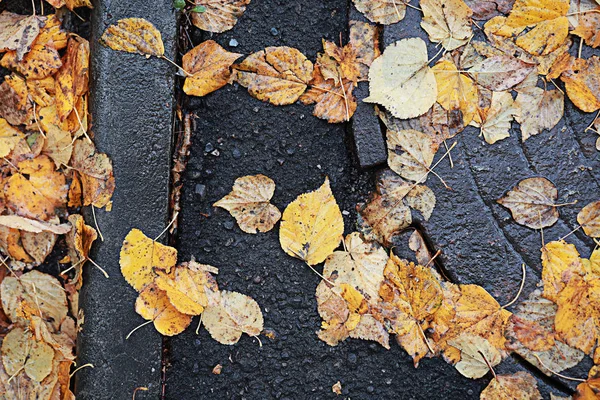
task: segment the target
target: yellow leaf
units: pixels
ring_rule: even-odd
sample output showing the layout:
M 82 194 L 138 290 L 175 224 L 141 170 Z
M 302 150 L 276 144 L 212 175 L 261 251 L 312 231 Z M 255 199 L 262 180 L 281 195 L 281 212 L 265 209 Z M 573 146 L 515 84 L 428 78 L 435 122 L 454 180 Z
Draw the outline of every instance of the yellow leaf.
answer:
M 68 253 L 72 266 L 74 266 L 76 272 L 74 278 L 70 281 L 75 283 L 75 288 L 80 290 L 82 283 L 82 272 L 84 264 L 88 261 L 91 247 L 93 243 L 97 238 L 97 232 L 93 227 L 86 225 L 83 217 L 78 214 L 72 214 L 68 219 L 73 227 L 71 231 L 66 237 L 68 249 Z
M 46 132 L 46 139 L 43 146 L 42 153 L 52 158 L 57 168 L 59 168 L 63 165 L 68 165 L 71 158 L 73 147 L 71 133 L 62 129 L 56 125 L 50 124 Z
M 191 322 L 192 317 L 188 315 L 179 312 L 170 302 L 166 292 L 161 290 L 154 284 L 148 284 L 140 293 L 135 304 L 135 309 L 137 313 L 147 320 L 152 321 L 158 332 L 166 336 L 174 336 L 184 331 Z
M 552 301 L 556 302 L 558 293 L 565 287 L 565 281 L 563 276 L 566 271 L 572 271 L 576 273 L 584 270 L 576 247 L 572 244 L 567 244 L 564 240 L 550 242 L 541 249 L 541 256 L 543 269 L 542 272 L 542 279 L 544 286 L 544 297 Z
M 69 37 L 66 53 L 62 60 L 62 65 L 56 75 L 56 83 L 55 81 L 56 95 L 55 99 L 57 114 L 62 122 L 74 109 L 77 99 L 88 91 L 89 75 L 89 58 L 90 50 L 88 41 L 76 35 L 73 35 Z
M 600 109 L 600 58 L 593 56 L 588 59 L 575 59 L 570 66 L 561 74 L 561 79 L 565 84 L 565 89 L 570 100 L 580 109 L 585 112 L 593 112 Z
M 234 79 L 243 86 L 248 88 L 250 94 L 260 100 L 269 102 L 275 105 L 285 105 L 294 103 L 304 92 L 312 77 L 313 67 L 312 62 L 296 49 L 289 47 L 283 46 L 281 47 L 268 47 L 264 50 L 251 54 L 240 64 L 235 66 Z
M 0 157 L 6 157 L 15 147 L 19 141 L 25 137 L 22 132 L 10 125 L 4 118 L 0 118 Z
M 191 12 L 192 23 L 197 27 L 202 30 L 215 33 L 221 33 L 233 28 L 239 19 L 243 14 L 250 0 L 222 0 L 218 1 L 210 0 L 195 0 L 194 4 L 205 8 L 204 12 Z
M 220 200 L 213 204 L 213 206 L 225 209 L 235 218 L 241 230 L 247 233 L 267 232 L 270 231 L 281 217 L 280 211 L 273 205 L 270 202 L 275 190 L 275 184 L 273 180 L 264 175 L 258 175 L 241 177 L 236 179 L 232 191 Z
M 157 275 L 155 282 L 158 288 L 166 292 L 170 302 L 179 312 L 190 315 L 200 315 L 209 304 L 213 305 L 218 302 L 218 296 L 219 288 L 214 278 L 209 271 L 215 267 L 205 266 L 192 261 L 176 267 L 170 274 L 159 270 L 156 271 Z
M 510 209 L 514 220 L 518 223 L 533 229 L 539 229 L 551 226 L 556 223 L 559 217 L 558 211 L 555 205 L 558 195 L 557 189 L 552 182 L 545 178 L 541 177 L 522 179 L 514 188 L 508 191 L 506 195 L 496 202 Z
M 437 43 L 441 43 L 446 50 L 451 51 L 460 47 L 467 43 L 473 34 L 471 27 L 471 17 L 473 13 L 463 0 L 421 0 L 420 5 L 424 15 L 420 26 L 427 32 L 431 41 Z
M 460 350 L 460 360 L 455 366 L 458 371 L 464 376 L 473 379 L 478 379 L 490 372 L 489 366 L 493 367 L 499 364 L 502 359 L 500 352 L 484 338 L 473 334 L 464 333 L 459 336 L 448 343 Z
M 164 47 L 160 32 L 155 28 L 153 24 L 146 20 L 141 18 L 126 18 L 120 20 L 115 24 L 109 26 L 105 31 L 100 39 L 100 42 L 114 50 L 122 51 L 149 56 L 163 57 L 164 53 Z
M 49 345 L 41 341 L 37 341 L 30 332 L 26 332 L 23 328 L 18 327 L 11 330 L 2 341 L 2 362 L 7 373 L 11 375 L 16 375 L 22 368 L 33 381 L 40 382 L 52 372 L 52 361 L 54 357 L 54 352 Z
M 406 3 L 399 0 L 353 0 L 353 2 L 358 11 L 364 14 L 366 18 L 375 23 L 386 25 L 394 24 L 404 19 L 406 11 Z
M 579 212 L 577 217 L 577 221 L 582 227 L 586 235 L 593 237 L 600 237 L 600 201 L 596 201 L 591 203 L 587 205 Z
M 439 146 L 430 136 L 418 131 L 411 129 L 398 131 L 388 130 L 387 135 L 388 163 L 391 169 L 405 179 L 420 183 L 424 183 L 427 178 L 431 164 Z
M 139 229 L 132 229 L 126 237 L 123 243 L 120 254 L 120 261 L 121 271 L 128 283 L 138 291 L 140 291 L 146 286 L 154 281 L 155 275 L 154 268 L 162 269 L 168 273 L 177 261 L 177 249 L 163 245 L 147 237 Z
M 311 265 L 315 265 L 325 260 L 338 246 L 342 237 L 344 226 L 342 215 L 331 191 L 328 178 L 318 190 L 300 195 L 291 203 L 287 207 L 284 212 L 280 227 L 280 243 L 283 250 L 289 255 L 300 259 Z
M 263 328 L 263 316 L 259 306 L 253 299 L 240 293 L 228 291 L 221 291 L 220 301 L 218 305 L 207 307 L 203 314 L 202 323 L 208 331 L 213 339 L 217 340 L 220 344 L 235 344 L 240 338 L 243 332 L 253 337 L 259 335 Z
M 499 375 L 492 379 L 489 384 L 481 393 L 480 400 L 542 400 L 542 397 L 537 387 L 537 382 L 535 378 L 527 372 L 520 371 L 512 375 Z
M 43 42 L 43 37 L 41 33 L 33 44 L 30 51 L 26 54 L 21 61 L 17 60 L 16 52 L 8 52 L 4 54 L 0 63 L 4 67 L 18 72 L 28 79 L 42 79 L 54 74 L 62 65 L 59 52 L 51 38 L 49 42 Z
M 474 116 L 477 111 L 478 97 L 478 90 L 476 84 L 467 76 L 458 72 L 455 64 L 449 60 L 442 60 L 435 65 L 432 69 L 435 75 L 438 90 L 437 101 L 444 109 L 450 111 L 459 110 L 462 115 L 463 124 L 467 125 L 472 121 Z
M 189 95 L 196 96 L 203 96 L 216 90 L 227 84 L 231 75 L 230 68 L 234 61 L 241 56 L 241 54 L 229 52 L 223 49 L 219 44 L 212 40 L 208 40 L 193 48 L 182 57 L 182 68 L 193 76 L 186 76 L 183 88 L 184 92 Z
M 370 94 L 364 101 L 379 104 L 385 107 L 397 118 L 403 119 L 416 117 L 427 112 L 437 99 L 437 85 L 435 76 L 428 66 L 427 46 L 421 38 L 411 38 L 398 41 L 387 47 L 382 55 L 373 61 L 369 72 Z

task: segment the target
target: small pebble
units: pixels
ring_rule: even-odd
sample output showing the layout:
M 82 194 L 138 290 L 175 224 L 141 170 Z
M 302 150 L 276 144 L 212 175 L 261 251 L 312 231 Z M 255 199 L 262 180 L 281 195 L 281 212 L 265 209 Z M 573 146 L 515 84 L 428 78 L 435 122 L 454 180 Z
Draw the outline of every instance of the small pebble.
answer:
M 238 41 L 234 38 L 232 38 L 229 42 L 229 46 L 233 47 L 237 47 L 239 45 Z
M 367 390 L 369 393 L 373 393 L 374 392 L 374 388 L 373 386 L 369 386 L 368 385 Z
M 238 148 L 234 148 L 232 151 L 232 155 L 234 159 L 238 159 L 241 158 L 242 155 L 240 150 Z
M 279 158 L 281 159 L 277 159 L 278 163 L 281 165 L 283 165 L 285 161 L 286 160 Z
M 206 191 L 206 186 L 202 184 L 196 184 L 195 189 L 195 193 L 201 197 L 202 199 L 205 195 Z
M 209 153 L 213 151 L 214 150 L 214 146 L 210 142 L 205 145 L 205 150 L 204 148 L 205 153 Z
M 280 32 L 276 29 L 278 28 L 272 27 L 270 31 L 273 36 L 277 36 L 279 33 Z
M 346 216 L 350 215 L 350 212 L 349 212 L 345 210 L 343 210 L 342 213 L 345 217 Z
M 262 280 L 260 276 L 258 276 L 258 275 L 254 277 L 253 281 L 256 285 L 257 284 L 261 283 Z
M 295 149 L 291 148 L 288 148 L 286 151 L 288 155 L 293 155 L 295 153 Z
M 357 358 L 356 354 L 352 353 L 349 353 L 348 356 L 348 362 L 352 363 L 352 364 L 356 363 L 357 359 Z
M 232 221 L 227 221 L 223 223 L 224 228 L 228 230 L 232 230 L 234 226 L 234 222 Z
M 218 157 L 220 154 L 219 150 L 217 149 L 215 149 L 210 153 L 214 156 Z

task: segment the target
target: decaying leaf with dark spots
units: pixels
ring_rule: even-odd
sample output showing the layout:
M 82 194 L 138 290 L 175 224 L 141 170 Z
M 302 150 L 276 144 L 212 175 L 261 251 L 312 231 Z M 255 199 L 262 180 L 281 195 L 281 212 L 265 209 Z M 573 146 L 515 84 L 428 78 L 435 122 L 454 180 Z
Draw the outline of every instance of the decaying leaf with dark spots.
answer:
M 473 11 L 473 19 L 482 21 L 486 21 L 491 18 L 503 14 L 508 14 L 512 8 L 515 0 L 465 0 L 465 2 Z
M 520 83 L 536 68 L 535 64 L 530 64 L 513 57 L 505 55 L 498 55 L 486 59 L 475 65 L 469 70 L 469 74 L 474 78 L 477 83 L 486 88 L 495 91 L 504 91 L 512 88 Z
M 421 26 L 428 34 L 430 40 L 435 43 L 441 43 L 446 50 L 451 51 L 466 44 L 473 35 L 471 24 L 471 17 L 473 13 L 463 0 L 420 0 L 420 7 L 422 8 L 423 16 Z
M 198 7 L 202 8 L 201 12 L 191 11 L 191 17 L 192 23 L 197 27 L 202 30 L 215 33 L 221 33 L 233 28 L 239 19 L 243 14 L 250 0 L 195 0 L 193 3 Z
M 479 400 L 542 400 L 542 397 L 537 387 L 537 381 L 532 375 L 524 371 L 520 371 L 512 375 L 499 375 L 494 377 L 486 388 L 482 392 Z
M 75 269 L 75 275 L 71 282 L 78 291 L 81 287 L 83 282 L 82 277 L 82 272 L 84 264 L 89 260 L 89 254 L 91 247 L 98 236 L 96 231 L 93 227 L 86 225 L 83 217 L 78 214 L 72 214 L 68 219 L 72 226 L 72 230 L 66 237 L 68 249 L 68 253 L 71 264 Z
M 313 113 L 316 117 L 327 120 L 330 123 L 338 123 L 350 120 L 354 113 L 357 107 L 357 102 L 355 97 L 352 93 L 355 87 L 354 83 L 345 79 L 337 79 L 337 84 L 335 79 L 324 79 L 319 65 L 315 65 L 313 72 L 313 78 L 310 84 L 310 88 L 298 99 L 304 104 L 312 104 L 316 103 Z
M 55 85 L 56 93 L 55 97 L 57 114 L 62 122 L 73 110 L 79 97 L 88 92 L 89 74 L 89 58 L 90 50 L 88 41 L 76 35 L 73 35 L 69 37 L 66 53 L 62 60 L 62 65 L 56 75 Z
M 83 138 L 75 141 L 71 161 L 71 167 L 77 171 L 83 190 L 83 205 L 92 205 L 98 208 L 106 207 L 110 209 L 112 203 L 111 200 L 115 187 L 115 179 L 113 175 L 112 163 L 107 155 L 96 151 L 94 144 L 88 138 Z
M 149 56 L 163 57 L 164 53 L 164 47 L 160 32 L 155 28 L 153 24 L 146 20 L 141 18 L 126 18 L 120 20 L 115 24 L 109 26 L 105 31 L 100 39 L 100 42 L 114 50 L 122 51 Z
M 548 179 L 541 177 L 523 179 L 502 198 L 498 200 L 498 203 L 510 209 L 514 220 L 518 223 L 533 229 L 539 229 L 551 226 L 558 220 L 559 214 L 555 203 L 558 196 L 557 188 Z
M 7 11 L 0 13 L 0 52 L 11 50 L 16 50 L 17 61 L 21 61 L 26 53 L 31 50 L 31 46 L 33 42 L 37 37 L 40 29 L 40 24 L 46 19 L 35 15 L 25 16 L 11 13 Z

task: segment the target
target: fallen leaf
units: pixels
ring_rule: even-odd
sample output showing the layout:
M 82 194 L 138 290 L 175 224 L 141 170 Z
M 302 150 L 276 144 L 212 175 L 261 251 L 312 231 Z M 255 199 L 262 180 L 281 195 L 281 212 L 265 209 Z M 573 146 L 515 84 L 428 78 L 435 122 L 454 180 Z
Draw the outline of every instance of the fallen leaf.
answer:
M 54 357 L 54 352 L 50 346 L 43 342 L 35 340 L 32 334 L 18 327 L 11 330 L 2 341 L 2 361 L 6 372 L 12 376 L 16 375 L 20 370 L 24 370 L 27 375 L 36 382 L 40 382 L 50 374 L 52 370 L 52 361 Z
M 491 18 L 503 14 L 508 14 L 512 8 L 515 0 L 465 0 L 465 3 L 472 9 L 473 13 L 473 19 L 482 21 L 486 21 Z
M 236 220 L 241 230 L 247 233 L 267 232 L 270 231 L 281 217 L 280 211 L 273 205 L 270 202 L 275 190 L 275 184 L 273 180 L 264 175 L 260 175 L 246 176 L 237 178 L 231 192 L 220 200 L 213 204 L 214 207 L 220 207 L 228 211 Z
M 385 25 L 388 25 L 396 23 L 404 19 L 406 10 L 406 3 L 401 0 L 353 0 L 354 5 L 358 11 L 364 14 L 364 16 L 372 22 Z
M 468 76 L 459 72 L 455 64 L 449 60 L 442 60 L 432 67 L 436 79 L 438 91 L 437 96 L 437 101 L 445 110 L 452 111 L 458 110 L 461 114 L 463 125 L 468 125 L 473 119 L 477 111 L 478 99 L 479 98 L 477 86 Z
M 330 61 L 320 62 L 322 71 L 323 69 L 323 76 L 334 79 L 336 85 L 341 80 L 347 80 L 355 83 L 358 82 L 360 71 L 360 65 L 358 61 L 358 54 L 354 46 L 350 43 L 342 47 L 338 46 L 333 42 L 323 39 L 323 45 L 324 53 L 320 55 L 318 62 L 326 58 Z M 334 67 L 331 71 L 327 71 L 330 65 Z
M 535 378 L 527 372 L 520 371 L 511 375 L 499 375 L 493 378 L 485 389 L 480 393 L 480 400 L 542 400 L 542 397 L 537 387 L 537 382 Z
M 234 344 L 238 342 L 243 332 L 253 337 L 259 335 L 263 328 L 263 316 L 259 306 L 253 299 L 240 293 L 228 291 L 221 291 L 220 303 L 215 306 L 210 306 L 206 308 L 203 314 L 202 323 L 208 331 L 213 339 L 217 340 L 220 344 Z
M 83 205 L 92 205 L 98 208 L 106 207 L 109 208 L 111 204 L 111 200 L 115 187 L 115 180 L 113 174 L 112 163 L 107 155 L 96 151 L 94 144 L 86 138 L 82 138 L 74 141 L 71 163 L 71 167 L 77 171 L 83 190 Z
M 243 14 L 250 0 L 195 0 L 193 4 L 197 7 L 203 7 L 203 12 L 191 12 L 192 22 L 195 26 L 202 30 L 215 33 L 221 33 L 233 28 L 239 19 Z
M 39 34 L 40 24 L 46 18 L 33 15 L 26 16 L 15 14 L 4 10 L 0 15 L 0 52 L 4 52 L 8 50 L 16 50 L 17 61 L 21 61 L 24 55 L 31 50 L 32 44 Z
M 386 48 L 383 54 L 373 61 L 369 72 L 370 96 L 364 99 L 365 102 L 376 103 L 385 107 L 397 118 L 413 118 L 426 113 L 435 102 L 437 97 L 437 86 L 434 74 L 428 66 L 427 46 L 421 38 L 410 38 L 395 42 Z
M 240 64 L 234 66 L 233 78 L 241 85 L 248 88 L 249 93 L 254 97 L 260 100 L 269 102 L 275 105 L 285 105 L 294 103 L 304 92 L 312 77 L 313 67 L 312 62 L 296 49 L 289 47 L 283 46 L 281 47 L 270 47 L 250 55 Z
M 300 195 L 285 209 L 280 226 L 280 232 L 279 236 L 282 249 L 289 255 L 300 259 L 311 265 L 319 264 L 327 258 L 338 246 L 342 238 L 344 227 L 343 217 L 332 193 L 328 177 L 318 190 Z
M 593 48 L 597 48 L 600 47 L 600 8 L 596 3 L 596 7 L 588 12 L 582 11 L 572 11 L 576 13 L 578 12 L 582 13 L 571 17 L 578 22 L 575 27 L 570 33 L 581 37 L 587 45 Z M 578 2 L 571 2 L 571 10 Z
M 120 253 L 120 261 L 121 271 L 127 282 L 139 292 L 146 286 L 154 282 L 155 276 L 154 267 L 169 273 L 172 267 L 174 267 L 177 261 L 177 251 L 176 249 L 157 242 L 149 238 L 138 229 L 132 229 L 125 238 Z
M 473 35 L 471 27 L 471 17 L 473 13 L 463 0 L 421 0 L 420 4 L 423 14 L 421 26 L 428 34 L 430 40 L 435 43 L 441 43 L 446 50 L 451 51 L 466 44 Z
M 388 163 L 391 169 L 405 179 L 421 183 L 426 181 L 432 163 L 439 146 L 430 136 L 415 130 L 405 130 L 399 131 L 387 130 Z
M 19 261 L 23 263 L 31 263 L 34 261 L 24 248 L 21 238 L 21 234 L 19 230 L 15 229 L 11 229 L 0 225 L 0 249 L 13 260 Z
M 543 293 L 544 297 L 556 303 L 558 293 L 562 291 L 566 283 L 563 279 L 564 272 L 571 270 L 577 272 L 583 271 L 583 266 L 576 247 L 572 244 L 569 244 L 562 240 L 547 243 L 541 250 L 541 257 L 543 269 L 542 272 L 542 279 L 544 288 Z
M 68 249 L 68 254 L 71 262 L 71 266 L 75 268 L 75 276 L 72 280 L 74 283 L 77 290 L 81 288 L 83 281 L 82 274 L 83 266 L 89 259 L 89 254 L 91 247 L 98 236 L 96 231 L 93 227 L 86 225 L 83 217 L 78 214 L 72 214 L 68 219 L 72 226 L 73 227 L 70 233 L 66 236 L 66 240 Z
M 0 118 L 0 157 L 6 157 L 13 150 L 20 140 L 25 137 L 23 133 L 19 130 L 15 128 L 4 118 Z
M 410 236 L 408 241 L 408 245 L 411 250 L 415 252 L 415 256 L 418 264 L 423 265 L 428 265 L 433 261 L 432 255 L 429 251 L 423 237 L 419 231 L 415 229 Z
M 582 383 L 577 386 L 577 392 L 573 396 L 573 400 L 597 400 L 600 393 L 600 368 L 597 364 L 590 369 L 588 375 L 588 379 Z
M 489 341 L 482 337 L 466 333 L 464 333 L 448 343 L 460 350 L 461 356 L 460 360 L 455 366 L 458 371 L 464 376 L 468 378 L 475 379 L 481 378 L 491 371 L 489 368 L 497 365 L 501 362 L 502 358 L 500 353 Z
M 315 65 L 313 72 L 313 79 L 310 83 L 310 88 L 298 99 L 304 104 L 312 104 L 317 103 L 312 114 L 317 117 L 326 120 L 330 123 L 338 123 L 350 120 L 357 107 L 356 97 L 352 94 L 354 87 L 354 83 L 345 79 L 336 83 L 333 79 L 325 79 L 322 75 L 320 65 Z
M 575 59 L 569 68 L 562 73 L 561 79 L 565 84 L 565 89 L 570 100 L 580 109 L 585 112 L 593 112 L 600 109 L 600 58 L 593 56 L 588 59 Z
M 210 299 L 214 304 L 218 298 L 219 289 L 216 281 L 209 271 L 212 267 L 203 265 L 192 261 L 173 268 L 170 273 L 163 272 L 159 270 L 156 271 L 157 275 L 155 282 L 158 288 L 166 292 L 170 302 L 179 312 L 190 315 L 198 315 L 202 313 L 206 307 L 210 305 Z
M 511 123 L 514 115 L 518 112 L 514 105 L 514 100 L 509 92 L 493 92 L 490 107 L 479 111 L 479 119 L 483 122 L 479 123 L 475 121 L 477 118 L 473 120 L 472 125 L 479 126 L 482 134 L 485 140 L 488 144 L 493 144 L 510 136 Z
M 23 161 L 18 164 L 19 171 L 9 178 L 4 188 L 4 194 L 8 207 L 16 213 L 24 217 L 46 221 L 56 214 L 58 210 L 66 205 L 66 199 L 68 188 L 65 177 L 61 172 L 55 171 L 54 163 L 46 156 L 42 155 L 33 159 Z
M 208 40 L 188 51 L 182 58 L 182 68 L 192 76 L 186 76 L 183 88 L 185 93 L 192 96 L 204 96 L 226 85 L 231 77 L 230 67 L 241 54 L 229 52 L 223 49 L 219 44 L 212 40 Z
M 333 288 L 326 280 L 322 280 L 316 288 L 317 311 L 322 319 L 321 330 L 317 332 L 318 338 L 331 346 L 335 346 L 340 342 L 349 337 L 349 331 L 346 323 L 350 316 L 349 306 L 345 299 L 340 295 L 341 289 L 336 292 Z
M 512 88 L 520 83 L 536 68 L 535 64 L 531 64 L 507 55 L 498 55 L 486 59 L 475 65 L 469 70 L 469 74 L 474 78 L 477 83 L 486 88 L 498 92 L 504 91 Z
M 5 79 L 0 85 L 0 97 L 3 101 L 0 104 L 0 116 L 10 124 L 15 126 L 26 123 L 32 107 L 27 97 L 23 97 L 23 93 L 20 93 L 11 86 L 9 80 L 6 76 Z M 22 100 L 24 100 L 24 105 L 22 101 Z
M 66 53 L 62 60 L 62 65 L 56 74 L 55 87 L 56 94 L 55 101 L 57 113 L 62 122 L 73 110 L 76 104 L 77 99 L 88 91 L 89 77 L 89 60 L 90 50 L 88 41 L 76 35 L 73 35 L 69 37 Z
M 510 209 L 515 222 L 533 229 L 540 229 L 554 225 L 559 218 L 559 214 L 555 204 L 558 196 L 557 188 L 548 179 L 541 177 L 523 179 L 503 197 L 496 202 Z
M 577 217 L 577 221 L 581 226 L 584 230 L 585 234 L 591 237 L 600 237 L 600 201 L 596 201 L 591 203 L 587 205 L 578 213 Z
M 191 322 L 192 317 L 188 315 L 179 312 L 170 302 L 166 292 L 159 289 L 156 285 L 151 283 L 143 288 L 140 292 L 135 304 L 135 309 L 137 313 L 147 320 L 152 321 L 158 332 L 166 336 L 174 336 L 184 331 Z
M 44 232 L 36 233 L 21 231 L 21 242 L 25 250 L 33 259 L 35 263 L 39 265 L 44 262 L 46 258 L 52 251 L 57 239 L 57 235 L 51 232 Z
M 16 71 L 28 79 L 42 79 L 54 74 L 58 71 L 62 64 L 58 50 L 50 37 L 45 38 L 41 33 L 31 47 L 30 51 L 24 55 L 22 60 L 18 61 L 16 52 L 9 52 L 5 53 L 0 62 L 3 67 Z
M 100 42 L 114 50 L 121 51 L 149 56 L 164 57 L 164 47 L 160 32 L 155 28 L 153 24 L 146 20 L 141 18 L 126 18 L 120 20 L 115 24 L 109 26 L 105 31 L 100 39 Z
M 56 223 L 40 221 L 14 215 L 0 215 L 0 225 L 15 229 L 18 229 L 22 231 L 34 233 L 50 232 L 56 234 L 64 234 L 71 231 L 71 225 L 67 224 L 56 224 Z
M 379 48 L 379 36 L 380 32 L 376 26 L 365 22 L 350 20 L 349 42 L 356 53 L 356 60 L 359 64 L 359 73 L 358 80 L 363 81 L 368 80 L 368 74 L 369 68 L 374 60 L 382 54 Z
M 531 136 L 537 135 L 545 129 L 550 130 L 559 122 L 563 115 L 564 109 L 564 94 L 558 90 L 548 90 L 536 87 L 531 87 L 524 90 L 517 89 L 518 94 L 513 107 L 518 111 L 514 115 L 516 121 L 520 123 L 521 127 L 522 140 L 525 141 Z
M 342 386 L 340 381 L 338 381 L 333 385 L 332 386 L 332 392 L 336 394 L 337 395 L 341 395 L 342 393 Z
M 349 337 L 363 340 L 374 341 L 380 344 L 386 349 L 390 349 L 389 340 L 389 335 L 383 324 L 372 315 L 368 314 L 365 314 L 360 317 L 358 324 L 349 332 Z
M 54 124 L 48 126 L 46 133 L 46 137 L 42 151 L 42 153 L 52 158 L 57 168 L 59 168 L 63 165 L 68 165 L 71 158 L 73 149 L 71 133 L 62 129 Z

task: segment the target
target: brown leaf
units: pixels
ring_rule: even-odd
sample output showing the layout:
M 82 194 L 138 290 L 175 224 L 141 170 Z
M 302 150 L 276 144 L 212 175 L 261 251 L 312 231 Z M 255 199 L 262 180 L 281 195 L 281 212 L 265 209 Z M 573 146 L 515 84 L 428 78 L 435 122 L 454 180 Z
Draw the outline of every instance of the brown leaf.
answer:
M 579 212 L 577 217 L 577 221 L 582 227 L 586 235 L 593 237 L 600 237 L 600 201 L 596 201 L 591 203 L 587 205 Z
M 316 103 L 313 113 L 316 117 L 327 120 L 330 123 L 338 123 L 350 120 L 354 113 L 357 107 L 356 97 L 352 94 L 355 86 L 353 82 L 346 80 L 336 82 L 334 79 L 325 79 L 322 75 L 320 65 L 315 65 L 313 72 L 313 79 L 310 84 L 310 88 L 298 99 L 304 104 L 312 104 Z
M 564 94 L 558 90 L 548 90 L 536 87 L 530 87 L 523 90 L 517 89 L 518 94 L 514 104 L 517 111 L 515 115 L 516 121 L 520 123 L 521 127 L 522 140 L 525 141 L 531 136 L 537 135 L 545 129 L 550 130 L 559 122 L 563 115 L 564 109 Z
M 483 377 L 490 371 L 488 366 L 494 366 L 499 364 L 502 360 L 500 352 L 483 337 L 467 333 L 464 333 L 449 342 L 450 345 L 460 350 L 460 360 L 455 366 L 458 371 L 464 376 L 473 379 L 477 379 Z
M 69 36 L 67 48 L 65 55 L 62 59 L 62 65 L 56 75 L 55 89 L 56 93 L 55 97 L 57 113 L 61 122 L 72 112 L 79 97 L 88 92 L 89 74 L 89 58 L 90 50 L 88 41 L 76 35 Z
M 62 65 L 59 52 L 51 38 L 47 38 L 48 42 L 43 42 L 45 38 L 41 33 L 31 46 L 31 50 L 25 55 L 21 61 L 18 61 L 16 52 L 9 52 L 5 53 L 0 62 L 3 67 L 16 71 L 24 76 L 28 79 L 42 79 L 54 74 Z
M 527 372 L 520 371 L 512 375 L 498 375 L 491 380 L 489 384 L 482 392 L 480 396 L 480 400 L 542 400 L 542 397 L 537 387 L 537 382 L 535 378 Z
M 83 205 L 92 205 L 98 208 L 111 207 L 111 200 L 115 187 L 112 164 L 109 158 L 106 154 L 96 152 L 95 146 L 86 137 L 75 141 L 71 161 L 71 165 L 77 172 L 83 188 Z
M 358 77 L 359 81 L 368 80 L 368 74 L 369 68 L 373 61 L 382 54 L 379 48 L 379 35 L 380 33 L 377 26 L 364 22 L 351 20 L 350 23 L 349 42 L 356 53 L 356 59 L 359 64 L 359 68 L 360 72 Z
M 494 91 L 504 91 L 510 89 L 520 83 L 536 68 L 534 64 L 530 64 L 513 57 L 502 55 L 487 58 L 480 63 L 474 66 L 469 70 L 469 74 L 473 76 L 477 83 L 484 87 Z
M 473 11 L 473 19 L 483 21 L 485 21 L 493 17 L 503 14 L 507 14 L 511 10 L 515 0 L 465 0 L 465 2 Z
M 34 233 L 50 232 L 56 234 L 63 234 L 68 233 L 71 229 L 71 225 L 67 224 L 58 224 L 51 222 L 47 222 L 30 219 L 14 215 L 0 215 L 0 225 L 27 232 Z
M 204 12 L 191 12 L 192 22 L 196 27 L 205 31 L 216 33 L 221 33 L 232 29 L 243 14 L 250 0 L 195 0 L 195 5 L 204 7 Z
M 74 283 L 76 289 L 80 289 L 82 285 L 82 272 L 84 264 L 88 261 L 91 247 L 93 243 L 97 238 L 97 232 L 93 227 L 86 225 L 83 217 L 78 214 L 72 214 L 68 219 L 72 226 L 73 227 L 70 233 L 66 236 L 66 240 L 68 248 L 68 253 L 72 267 L 74 267 L 76 272 L 74 277 L 70 283 Z
M 394 24 L 404 19 L 406 10 L 406 2 L 399 0 L 353 0 L 353 2 L 358 11 L 364 14 L 366 18 L 375 23 L 386 25 Z
M 556 187 L 548 179 L 541 177 L 536 177 L 522 180 L 502 198 L 496 202 L 510 209 L 513 217 L 516 222 L 522 225 L 535 229 L 539 229 L 551 226 L 558 220 L 559 214 L 555 204 L 558 194 Z
M 11 13 L 7 11 L 3 11 L 0 15 L 0 52 L 4 52 L 8 50 L 16 50 L 17 61 L 21 61 L 26 53 L 30 51 L 32 43 L 37 37 L 39 33 L 40 23 L 46 19 L 35 15 L 25 16 Z

